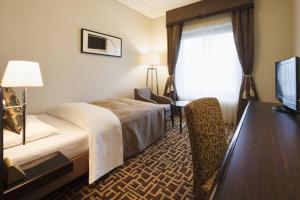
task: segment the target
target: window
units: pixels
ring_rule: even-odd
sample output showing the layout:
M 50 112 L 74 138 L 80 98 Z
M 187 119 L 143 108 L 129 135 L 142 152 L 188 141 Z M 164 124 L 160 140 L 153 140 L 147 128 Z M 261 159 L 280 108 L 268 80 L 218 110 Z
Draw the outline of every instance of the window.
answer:
M 185 25 L 183 29 L 181 45 L 176 68 L 176 79 L 175 81 L 179 99 L 182 100 L 192 100 L 204 97 L 216 97 L 219 101 L 221 105 L 224 120 L 231 123 L 235 122 L 238 100 L 242 74 L 242 70 L 238 58 L 232 30 L 231 16 L 223 15 L 216 17 L 194 21 Z

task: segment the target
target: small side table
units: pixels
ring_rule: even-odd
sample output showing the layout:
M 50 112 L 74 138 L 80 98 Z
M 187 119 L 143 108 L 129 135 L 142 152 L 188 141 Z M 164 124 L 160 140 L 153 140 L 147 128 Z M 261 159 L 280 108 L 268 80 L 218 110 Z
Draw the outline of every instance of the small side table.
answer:
M 2 195 L 4 199 L 17 199 L 21 198 L 43 186 L 48 184 L 53 181 L 73 171 L 73 162 L 68 158 L 61 153 L 57 152 L 41 158 L 32 162 L 25 164 L 19 167 L 25 172 L 27 177 L 24 179 L 12 184 L 5 187 Z
M 180 124 L 180 133 L 182 133 L 182 109 L 189 103 L 191 102 L 189 101 L 176 101 L 174 104 L 175 107 L 179 109 Z

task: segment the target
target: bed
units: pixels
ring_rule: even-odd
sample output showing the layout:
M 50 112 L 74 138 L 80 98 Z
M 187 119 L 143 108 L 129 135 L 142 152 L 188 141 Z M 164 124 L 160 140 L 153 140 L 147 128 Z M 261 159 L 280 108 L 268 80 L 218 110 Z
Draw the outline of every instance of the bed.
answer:
M 55 134 L 36 141 L 28 142 L 25 146 L 21 145 L 9 148 L 4 150 L 4 157 L 8 157 L 16 164 L 21 165 L 25 163 L 53 153 L 59 151 L 72 160 L 74 165 L 73 172 L 24 197 L 24 199 L 34 199 L 39 198 L 49 193 L 62 186 L 68 182 L 88 172 L 89 172 L 89 184 L 118 166 L 122 165 L 124 160 L 142 151 L 155 141 L 161 138 L 163 131 L 163 109 L 156 105 L 123 98 L 118 98 L 93 102 L 90 104 L 79 105 L 80 109 L 75 108 L 79 106 L 75 103 L 59 106 L 51 110 L 46 114 L 36 116 L 42 121 L 56 128 Z M 99 109 L 116 116 L 120 122 L 119 128 L 116 119 L 111 126 L 110 117 L 106 117 L 95 115 L 93 110 L 99 110 Z M 102 133 L 100 138 L 98 133 L 101 129 L 106 129 L 106 133 Z M 103 128 L 101 125 L 104 121 L 109 121 Z M 112 140 L 110 130 L 114 135 Z M 99 174 L 99 163 L 101 163 L 100 170 Z M 96 145 L 100 140 L 100 145 Z M 104 140 L 108 142 L 101 143 Z M 74 104 L 76 105 L 74 110 Z
M 126 159 L 142 151 L 151 144 L 157 140 L 161 138 L 164 126 L 164 113 L 163 109 L 155 104 L 149 103 L 123 98 L 115 98 L 106 100 L 91 102 L 91 104 L 99 106 L 106 108 L 110 110 L 120 119 L 122 128 L 123 143 L 124 149 L 124 158 Z
M 43 156 L 48 155 L 56 151 L 59 151 L 69 158 L 73 158 L 84 153 L 88 152 L 88 134 L 85 130 L 78 126 L 67 121 L 47 114 L 37 116 L 40 120 L 48 124 L 57 129 L 53 135 L 35 141 L 29 142 L 25 145 L 19 145 L 14 147 L 8 148 L 4 150 L 4 157 L 9 157 L 15 164 L 21 165 L 29 161 L 35 160 Z

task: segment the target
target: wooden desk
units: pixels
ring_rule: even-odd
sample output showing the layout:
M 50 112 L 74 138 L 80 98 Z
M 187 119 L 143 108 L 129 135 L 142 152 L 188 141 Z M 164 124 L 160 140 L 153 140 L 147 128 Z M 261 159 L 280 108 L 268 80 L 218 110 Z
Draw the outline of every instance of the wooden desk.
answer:
M 223 165 L 220 171 L 220 175 L 215 184 L 210 199 L 221 200 L 277 200 L 287 200 L 300 199 L 300 115 L 287 114 L 274 111 L 271 103 L 266 103 L 252 102 L 248 107 L 243 120 L 239 123 L 240 129 L 235 134 L 236 140 L 232 142 L 231 149 L 227 153 L 227 159 L 223 161 Z

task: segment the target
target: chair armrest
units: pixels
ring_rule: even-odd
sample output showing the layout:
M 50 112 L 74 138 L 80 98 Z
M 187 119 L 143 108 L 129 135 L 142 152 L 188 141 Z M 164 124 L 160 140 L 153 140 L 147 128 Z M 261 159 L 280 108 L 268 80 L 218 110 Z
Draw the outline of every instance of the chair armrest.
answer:
M 171 98 L 163 96 L 157 95 L 152 93 L 152 99 L 158 103 L 161 104 L 173 104 L 173 100 Z
M 143 97 L 139 95 L 136 95 L 135 99 L 141 101 L 151 103 L 156 104 L 158 103 L 153 100 Z

